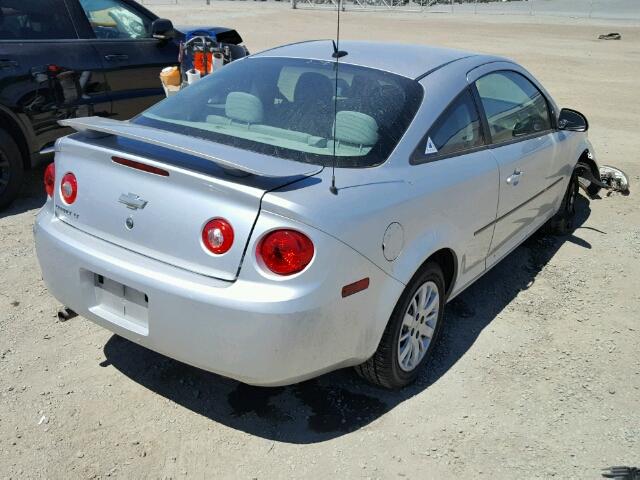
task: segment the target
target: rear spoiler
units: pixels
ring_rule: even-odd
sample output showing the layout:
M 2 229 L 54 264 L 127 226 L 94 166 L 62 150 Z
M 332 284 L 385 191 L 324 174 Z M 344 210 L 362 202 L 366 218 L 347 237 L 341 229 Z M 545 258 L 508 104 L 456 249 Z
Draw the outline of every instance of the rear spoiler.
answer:
M 112 135 L 143 142 L 208 160 L 224 168 L 243 172 L 263 177 L 283 177 L 306 176 L 316 173 L 323 168 L 321 166 L 272 157 L 219 144 L 203 139 L 132 123 L 95 116 L 60 120 L 60 125 L 72 128 L 89 138 L 98 138 Z M 235 160 L 226 160 L 231 157 Z

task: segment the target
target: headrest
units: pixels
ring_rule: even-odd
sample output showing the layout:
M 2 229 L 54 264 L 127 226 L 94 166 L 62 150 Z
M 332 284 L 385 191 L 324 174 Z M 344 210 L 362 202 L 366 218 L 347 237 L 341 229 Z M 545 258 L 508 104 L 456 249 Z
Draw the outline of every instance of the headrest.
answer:
M 336 140 L 356 145 L 367 146 L 372 146 L 378 141 L 378 126 L 375 120 L 370 116 L 359 112 L 351 111 L 338 111 L 336 117 L 336 132 L 335 134 Z
M 359 74 L 355 74 L 351 82 L 350 91 L 350 96 L 354 98 L 365 98 L 369 95 L 372 90 L 378 86 L 378 83 L 374 80 L 367 76 Z
M 333 88 L 331 80 L 324 75 L 313 72 L 305 72 L 299 77 L 295 87 L 293 101 L 298 102 L 312 100 L 329 101 L 333 96 Z
M 259 98 L 251 94 L 242 92 L 230 92 L 227 97 L 225 107 L 225 115 L 229 118 L 233 120 L 249 124 L 261 123 L 264 115 L 262 102 Z
M 383 85 L 375 88 L 371 91 L 365 103 L 365 111 L 373 116 L 380 124 L 389 126 L 394 123 L 404 104 L 405 98 L 401 89 L 394 85 Z

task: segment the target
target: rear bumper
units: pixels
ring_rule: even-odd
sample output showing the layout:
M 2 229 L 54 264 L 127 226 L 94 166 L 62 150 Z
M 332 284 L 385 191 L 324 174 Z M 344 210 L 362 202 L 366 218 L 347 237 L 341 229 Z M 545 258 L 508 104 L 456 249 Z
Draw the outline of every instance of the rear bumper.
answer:
M 296 288 L 295 279 L 277 284 L 257 281 L 255 275 L 240 276 L 235 282 L 227 282 L 192 273 L 143 256 L 88 235 L 60 221 L 53 214 L 50 200 L 38 215 L 34 229 L 37 253 L 44 280 L 51 294 L 66 306 L 101 326 L 150 349 L 189 364 L 254 385 L 281 385 L 293 383 L 340 367 L 359 364 L 367 359 L 375 350 L 390 314 L 403 286 L 352 250 L 331 238 L 335 264 L 327 266 L 325 275 L 311 287 Z M 100 275 L 148 295 L 147 322 L 134 322 L 104 310 L 96 293 L 95 276 Z M 344 299 L 340 296 L 341 286 L 366 276 L 370 277 L 370 289 Z

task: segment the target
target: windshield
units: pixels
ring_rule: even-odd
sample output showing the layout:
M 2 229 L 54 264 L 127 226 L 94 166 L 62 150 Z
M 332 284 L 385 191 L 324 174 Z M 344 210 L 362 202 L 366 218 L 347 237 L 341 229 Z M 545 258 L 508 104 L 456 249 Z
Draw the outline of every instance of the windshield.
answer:
M 337 98 L 335 94 L 335 62 L 281 58 L 248 58 L 234 62 L 149 109 L 133 120 L 137 123 L 207 139 L 220 143 L 281 158 L 328 166 L 332 164 L 334 146 L 338 166 L 361 167 L 377 165 L 385 161 L 408 127 L 422 101 L 422 88 L 417 82 L 391 73 L 342 63 L 338 66 Z M 337 104 L 334 136 L 334 100 Z

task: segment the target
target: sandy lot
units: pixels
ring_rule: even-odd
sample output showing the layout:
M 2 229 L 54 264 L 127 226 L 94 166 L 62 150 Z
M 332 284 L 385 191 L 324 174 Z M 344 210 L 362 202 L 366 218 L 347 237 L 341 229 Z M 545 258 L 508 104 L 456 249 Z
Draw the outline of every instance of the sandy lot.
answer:
M 31 227 L 42 201 L 41 171 L 32 173 L 22 198 L 0 217 L 0 477 L 15 478 L 348 478 L 600 478 L 599 468 L 614 464 L 640 465 L 640 213 L 635 194 L 579 202 L 579 228 L 568 238 L 535 236 L 452 303 L 447 310 L 445 333 L 430 371 L 424 373 L 417 384 L 400 392 L 385 392 L 364 384 L 348 369 L 300 385 L 274 389 L 252 388 L 184 365 L 117 338 L 80 317 L 62 324 L 55 319 L 57 304 L 44 288 L 34 254 Z M 617 165 L 627 171 L 636 186 L 640 181 L 640 98 L 640 29 L 632 24 L 534 17 L 345 13 L 342 38 L 428 43 L 506 55 L 523 63 L 542 81 L 560 104 L 582 110 L 591 120 L 590 135 L 600 163 Z M 334 33 L 334 15 L 328 12 L 291 10 L 276 4 L 217 4 L 185 15 L 175 7 L 153 7 L 178 23 L 219 24 L 237 27 L 253 52 L 281 43 L 312 38 L 330 38 Z M 622 42 L 598 42 L 598 33 L 622 32 Z

